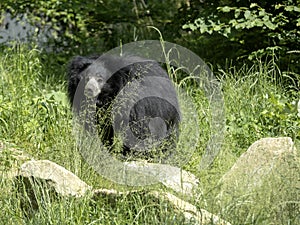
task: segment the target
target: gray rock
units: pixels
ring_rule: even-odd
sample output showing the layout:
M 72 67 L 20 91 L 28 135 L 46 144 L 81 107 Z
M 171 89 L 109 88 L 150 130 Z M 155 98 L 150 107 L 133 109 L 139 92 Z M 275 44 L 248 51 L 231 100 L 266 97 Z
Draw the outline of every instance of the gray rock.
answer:
M 57 193 L 63 196 L 69 196 L 80 197 L 84 195 L 88 190 L 91 190 L 91 187 L 84 182 L 75 175 L 61 166 L 55 163 L 48 160 L 40 160 L 36 161 L 32 160 L 21 165 L 19 176 L 30 178 L 31 177 L 38 179 L 46 180 L 49 185 L 54 188 Z
M 240 157 L 228 172 L 220 179 L 221 191 L 218 197 L 222 199 L 222 198 L 227 196 L 236 197 L 244 195 L 245 196 L 250 195 L 256 189 L 261 187 L 271 176 L 275 177 L 277 172 L 279 171 L 279 167 L 283 167 L 285 161 L 286 164 L 286 157 L 292 156 L 296 156 L 296 150 L 293 142 L 291 138 L 287 137 L 280 137 L 278 138 L 264 138 L 255 142 L 249 147 L 247 151 L 240 156 Z
M 177 209 L 179 213 L 183 213 L 186 222 L 193 221 L 193 224 L 210 224 L 213 220 L 213 224 L 226 225 L 231 225 L 229 223 L 203 209 L 199 209 L 195 206 L 167 192 L 157 191 L 151 191 L 147 192 L 143 191 L 131 191 L 121 192 L 111 189 L 94 189 L 81 180 L 75 175 L 61 166 L 58 165 L 48 160 L 32 160 L 22 164 L 17 177 L 23 182 L 25 182 L 26 190 L 30 199 L 30 204 L 24 202 L 24 209 L 27 215 L 32 214 L 33 210 L 38 209 L 38 203 L 34 193 L 30 193 L 33 191 L 30 187 L 33 183 L 42 185 L 38 188 L 46 189 L 54 189 L 55 193 L 64 196 L 82 197 L 89 192 L 94 199 L 97 200 L 102 197 L 109 198 L 112 202 L 118 200 L 121 196 L 139 193 L 142 195 L 149 195 L 158 200 L 163 200 L 167 201 Z M 190 173 L 171 166 L 155 164 L 148 165 L 148 167 L 132 163 L 131 164 L 132 167 L 139 167 L 146 172 L 153 173 L 153 171 L 161 170 L 159 180 L 168 187 L 176 191 L 186 194 L 191 194 L 192 189 L 197 185 L 198 179 Z M 181 182 L 183 182 L 183 187 L 179 187 Z M 45 182 L 48 186 L 42 186 Z M 27 206 L 31 204 L 31 208 Z M 184 186 L 187 189 L 183 189 Z
M 178 193 L 183 194 L 189 196 L 193 196 L 194 192 L 198 187 L 199 181 L 196 176 L 189 172 L 177 167 L 172 166 L 165 164 L 150 163 L 142 162 L 137 162 L 134 161 L 130 162 L 124 162 L 128 170 L 131 169 L 145 175 L 153 177 L 159 182 L 168 188 L 169 188 Z
M 229 219 L 241 218 L 238 220 L 244 224 L 250 224 L 254 223 L 263 224 L 300 224 L 299 221 L 300 181 L 300 160 L 291 138 L 284 137 L 278 138 L 264 138 L 253 143 L 245 153 L 240 156 L 240 157 L 232 167 L 220 180 L 220 191 L 216 197 L 216 202 L 228 217 Z

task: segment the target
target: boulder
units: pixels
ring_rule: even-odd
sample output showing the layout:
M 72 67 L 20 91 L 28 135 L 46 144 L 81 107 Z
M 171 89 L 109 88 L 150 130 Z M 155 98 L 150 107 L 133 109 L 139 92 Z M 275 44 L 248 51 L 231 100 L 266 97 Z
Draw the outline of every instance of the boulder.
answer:
M 300 160 L 291 138 L 284 137 L 278 138 L 264 138 L 253 143 L 245 153 L 244 152 L 232 167 L 220 180 L 220 190 L 216 197 L 216 202 L 222 210 L 230 211 L 231 213 L 226 215 L 229 220 L 241 217 L 244 224 L 260 223 L 277 224 L 281 221 L 285 221 L 289 220 L 291 224 L 299 224 L 299 208 L 300 194 Z
M 121 192 L 111 189 L 94 189 L 81 180 L 75 175 L 61 166 L 48 160 L 31 160 L 21 165 L 17 178 L 19 185 L 23 185 L 26 189 L 28 199 L 23 204 L 23 209 L 26 215 L 31 215 L 34 210 L 38 209 L 38 201 L 34 192 L 39 191 L 41 193 L 49 192 L 54 190 L 54 194 L 57 195 L 69 197 L 70 196 L 78 198 L 90 193 L 92 198 L 97 201 L 103 198 L 109 198 L 111 202 L 116 201 L 126 195 L 135 194 L 146 195 L 150 196 L 159 201 L 163 200 L 169 202 L 178 212 L 183 214 L 187 223 L 192 220 L 194 224 L 210 224 L 213 220 L 213 224 L 226 225 L 231 225 L 229 223 L 203 209 L 197 209 L 197 207 L 177 197 L 170 193 L 161 191 L 129 191 Z M 158 179 L 165 185 L 175 190 L 182 191 L 177 184 L 182 179 L 187 183 L 191 182 L 193 183 L 198 181 L 193 174 L 192 178 L 187 171 L 176 170 L 172 167 L 168 167 L 163 165 L 162 169 L 167 170 L 160 174 L 163 174 L 167 176 L 171 174 L 170 181 L 165 180 L 168 178 L 162 176 Z M 152 165 L 148 168 L 156 167 L 159 165 Z M 33 189 L 32 185 L 39 185 Z M 182 177 L 187 175 L 187 178 Z
M 124 163 L 129 171 L 130 168 L 134 171 L 138 171 L 141 174 L 151 177 L 155 178 L 158 182 L 163 184 L 165 187 L 169 188 L 178 193 L 188 196 L 193 196 L 198 187 L 199 181 L 197 177 L 191 173 L 180 168 L 173 166 L 165 164 L 152 163 L 140 162 L 130 161 L 132 162 L 126 162 Z
M 283 160 L 290 155 L 295 155 L 296 151 L 292 139 L 288 137 L 281 137 L 277 138 L 264 138 L 257 141 L 252 144 L 245 153 L 243 153 L 229 171 L 221 178 L 220 183 L 222 186 L 222 192 L 232 193 L 237 189 L 248 192 L 252 190 L 257 187 L 260 187 L 264 181 L 265 178 L 280 165 Z
M 67 196 L 82 197 L 89 190 L 92 188 L 80 179 L 74 174 L 67 170 L 63 167 L 55 163 L 48 160 L 31 160 L 21 165 L 20 169 L 19 176 L 27 178 L 41 179 L 46 181 L 50 186 L 54 188 L 57 193 L 63 196 Z

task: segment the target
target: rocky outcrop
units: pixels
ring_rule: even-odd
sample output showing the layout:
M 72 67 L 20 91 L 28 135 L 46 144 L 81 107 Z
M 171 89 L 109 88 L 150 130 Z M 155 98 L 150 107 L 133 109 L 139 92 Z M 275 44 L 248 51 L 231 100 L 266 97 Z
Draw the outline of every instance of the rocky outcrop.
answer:
M 128 191 L 122 192 L 112 189 L 94 189 L 74 174 L 63 167 L 49 160 L 35 160 L 23 151 L 6 146 L 0 141 L 0 159 L 11 163 L 4 168 L 0 167 L 2 173 L 2 177 L 6 179 L 14 179 L 14 183 L 18 188 L 21 201 L 21 206 L 26 216 L 32 216 L 35 210 L 38 210 L 39 201 L 36 196 L 44 197 L 55 196 L 59 196 L 80 198 L 88 195 L 96 201 L 102 198 L 109 198 L 111 203 L 125 196 L 135 194 L 144 195 L 151 198 L 155 201 L 163 201 L 167 202 L 179 213 L 183 215 L 187 223 L 193 220 L 193 224 L 210 224 L 213 220 L 213 224 L 230 225 L 229 223 L 203 209 L 199 209 L 188 202 L 183 200 L 168 192 L 151 190 L 145 191 Z M 192 197 L 199 181 L 194 175 L 189 172 L 173 166 L 163 164 L 159 164 L 131 162 L 126 162 L 126 166 L 133 169 L 137 169 L 140 173 L 144 173 L 156 177 L 158 181 L 170 189 L 178 193 Z M 23 196 L 25 191 L 27 196 Z
M 49 190 L 54 189 L 56 194 L 63 196 L 82 197 L 87 193 L 91 194 L 92 198 L 98 199 L 105 196 L 113 200 L 125 195 L 136 194 L 137 191 L 120 192 L 112 189 L 94 189 L 81 180 L 75 175 L 61 166 L 48 160 L 31 160 L 21 165 L 17 178 L 21 182 L 26 184 L 25 186 L 27 192 L 32 192 L 32 189 L 30 185 L 36 182 L 46 184 L 45 188 Z M 168 201 L 178 212 L 183 214 L 187 222 L 192 220 L 196 222 L 195 224 L 210 224 L 213 220 L 213 224 L 230 225 L 229 223 L 203 209 L 198 209 L 193 205 L 183 200 L 168 192 L 154 191 L 149 190 L 148 192 L 142 191 L 137 193 L 143 195 L 147 195 L 161 201 L 161 200 Z M 178 170 L 179 174 L 171 179 L 171 181 L 165 184 L 173 186 L 173 185 L 178 186 L 177 181 L 177 177 L 181 177 L 185 175 L 190 175 L 187 172 L 183 173 Z M 30 205 L 33 206 L 37 205 L 35 197 L 35 194 L 29 194 L 30 200 Z M 185 180 L 190 180 L 190 177 L 181 179 Z M 171 169 L 171 172 L 175 174 L 175 170 Z
M 300 180 L 299 169 L 299 158 L 296 154 L 296 150 L 291 138 L 285 137 L 279 138 L 264 138 L 253 143 L 244 154 L 243 153 L 232 167 L 220 180 L 220 193 L 215 197 L 221 206 L 233 206 L 239 202 L 243 203 L 235 210 L 251 210 L 257 207 L 255 200 L 262 202 L 266 199 L 269 201 L 269 205 L 260 206 L 264 207 L 280 205 L 279 214 L 283 209 L 283 207 L 290 207 L 287 203 L 295 201 L 292 199 L 285 199 L 289 190 L 299 190 Z M 30 201 L 24 209 L 32 212 L 38 204 L 35 191 L 42 193 L 46 190 L 59 196 L 80 198 L 88 196 L 96 201 L 102 198 L 109 198 L 112 202 L 117 201 L 127 195 L 131 195 L 135 194 L 144 195 L 152 198 L 156 201 L 167 201 L 179 214 L 184 215 L 187 225 L 191 220 L 195 224 L 224 224 L 228 225 L 231 224 L 203 209 L 200 209 L 186 201 L 179 198 L 169 192 L 149 190 L 121 192 L 113 189 L 94 189 L 79 178 L 74 174 L 57 164 L 48 160 L 35 160 L 24 152 L 16 149 L 7 147 L 0 141 L 0 159 L 8 161 L 9 166 L 0 165 L 2 176 L 8 179 L 14 178 L 21 187 L 26 189 Z M 155 176 L 158 181 L 177 193 L 192 197 L 194 196 L 194 190 L 198 187 L 199 180 L 191 173 L 178 168 L 162 164 L 158 164 L 131 162 L 126 162 L 127 167 L 137 170 L 141 173 L 151 176 Z M 275 195 L 278 202 L 272 202 Z M 270 196 L 264 196 L 269 194 L 265 190 L 270 190 Z M 258 191 L 262 187 L 265 191 Z M 23 189 L 20 193 L 25 193 Z M 290 195 L 294 198 L 293 194 Z

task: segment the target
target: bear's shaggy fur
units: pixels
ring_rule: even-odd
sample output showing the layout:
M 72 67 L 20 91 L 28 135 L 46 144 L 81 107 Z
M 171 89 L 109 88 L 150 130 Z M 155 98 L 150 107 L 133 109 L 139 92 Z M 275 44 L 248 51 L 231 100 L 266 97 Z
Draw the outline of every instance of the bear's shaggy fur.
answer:
M 130 85 L 135 82 L 138 82 L 138 90 L 132 90 L 132 97 L 135 102 L 129 113 L 129 124 L 131 131 L 137 140 L 144 140 L 151 136 L 154 140 L 166 139 L 170 139 L 173 134 L 177 132 L 181 116 L 176 92 L 168 75 L 156 61 L 132 56 L 119 56 L 104 55 L 100 56 L 88 56 L 90 57 L 76 56 L 70 61 L 68 69 L 68 93 L 70 101 L 73 106 L 76 89 L 82 80 L 86 86 L 85 91 L 96 99 L 96 104 L 100 117 L 105 113 L 109 111 L 120 93 L 126 85 Z M 115 132 L 121 132 L 121 127 L 118 131 L 119 123 L 114 128 L 118 130 L 113 130 L 113 125 L 112 118 L 108 118 L 105 127 L 101 126 L 103 140 L 112 145 Z M 124 142 L 124 150 L 123 155 L 135 148 Z M 142 95 L 149 92 L 149 96 L 145 95 L 142 99 L 134 95 Z M 119 122 L 124 122 L 121 114 Z M 128 106 L 128 101 L 123 107 Z

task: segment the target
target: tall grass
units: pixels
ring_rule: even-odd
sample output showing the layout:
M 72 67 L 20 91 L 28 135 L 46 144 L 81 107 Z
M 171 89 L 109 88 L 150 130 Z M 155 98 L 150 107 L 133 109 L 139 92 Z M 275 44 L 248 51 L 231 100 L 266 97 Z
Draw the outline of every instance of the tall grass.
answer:
M 299 157 L 295 159 L 287 159 L 274 175 L 267 179 L 262 187 L 250 196 L 229 199 L 222 202 L 215 201 L 220 189 L 218 182 L 224 173 L 229 170 L 239 156 L 255 141 L 263 137 L 291 136 L 299 148 L 300 133 L 299 128 L 300 124 L 297 112 L 296 104 L 300 97 L 299 90 L 287 89 L 281 82 L 282 73 L 278 70 L 274 61 L 267 62 L 259 62 L 251 67 L 245 67 L 240 69 L 232 68 L 227 71 L 220 71 L 222 88 L 225 100 L 226 112 L 226 134 L 221 152 L 215 161 L 211 169 L 199 171 L 198 166 L 208 138 L 209 130 L 209 122 L 207 118 L 207 103 L 202 91 L 189 87 L 189 92 L 196 107 L 200 124 L 199 143 L 192 159 L 184 168 L 198 175 L 200 182 L 199 193 L 189 200 L 199 207 L 220 215 L 234 224 L 299 224 L 300 204 L 299 173 L 300 175 Z M 78 152 L 72 132 L 72 114 L 66 96 L 64 76 L 64 70 L 60 68 L 54 70 L 42 61 L 41 53 L 35 49 L 28 49 L 23 46 L 16 46 L 12 48 L 5 48 L 0 55 L 0 140 L 5 142 L 14 143 L 14 147 L 24 150 L 35 158 L 40 159 L 49 159 L 67 168 L 93 187 L 103 187 L 126 188 L 114 185 L 102 178 L 87 165 Z M 181 215 L 177 215 L 170 205 L 165 202 L 136 194 L 121 197 L 112 202 L 110 198 L 92 199 L 88 196 L 79 199 L 69 198 L 63 198 L 41 190 L 34 186 L 34 190 L 38 196 L 36 209 L 30 213 L 24 211 L 24 203 L 27 208 L 33 207 L 26 199 L 27 194 L 17 189 L 11 180 L 1 177 L 0 184 L 0 224 L 183 224 Z M 1 174 L 10 168 L 14 159 L 11 155 L 3 155 L 4 149 L 0 155 Z

